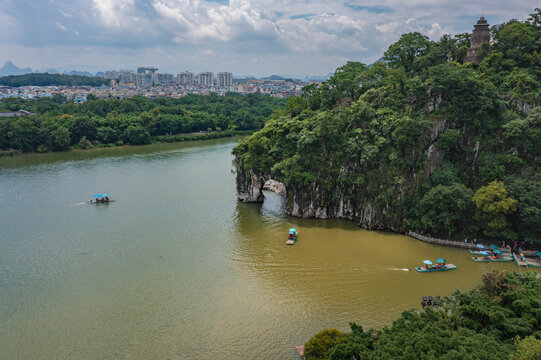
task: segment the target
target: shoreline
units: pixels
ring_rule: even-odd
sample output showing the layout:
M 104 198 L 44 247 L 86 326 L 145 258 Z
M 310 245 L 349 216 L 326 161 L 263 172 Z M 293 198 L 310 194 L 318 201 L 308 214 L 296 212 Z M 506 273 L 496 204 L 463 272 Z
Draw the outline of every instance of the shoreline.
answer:
M 129 147 L 134 147 L 154 144 L 159 143 L 170 143 L 207 140 L 237 136 L 246 136 L 258 130 L 241 130 L 229 131 L 216 132 L 194 133 L 190 133 L 171 135 L 160 135 L 152 137 L 150 144 L 113 144 L 115 143 L 101 144 L 85 148 L 74 147 L 64 151 L 27 152 L 20 150 L 9 149 L 5 150 L 0 150 L 0 158 L 5 158 L 37 154 L 41 154 L 58 153 L 56 154 L 75 152 L 82 152 L 90 150 L 105 149 Z

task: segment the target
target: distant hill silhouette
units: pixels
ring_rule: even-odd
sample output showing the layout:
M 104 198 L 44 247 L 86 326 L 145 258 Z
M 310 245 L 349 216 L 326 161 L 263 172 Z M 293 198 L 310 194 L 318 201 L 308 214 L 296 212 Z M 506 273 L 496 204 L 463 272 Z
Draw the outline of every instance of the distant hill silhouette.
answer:
M 281 76 L 277 75 L 272 75 L 267 77 L 261 78 L 264 80 L 285 80 L 285 78 Z
M 3 67 L 0 68 L 0 76 L 19 75 L 27 74 L 33 72 L 31 68 L 24 68 L 22 69 L 13 64 L 11 61 L 6 61 L 3 66 Z

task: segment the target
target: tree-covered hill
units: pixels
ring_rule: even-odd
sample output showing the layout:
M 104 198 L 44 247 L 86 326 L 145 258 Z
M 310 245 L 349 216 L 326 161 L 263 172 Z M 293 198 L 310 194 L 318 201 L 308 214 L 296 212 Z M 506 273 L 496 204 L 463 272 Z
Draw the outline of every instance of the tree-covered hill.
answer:
M 483 275 L 483 283 L 479 288 L 467 293 L 457 292 L 434 307 L 428 307 L 424 310 L 410 310 L 405 312 L 389 327 L 378 330 L 371 329 L 367 331 L 355 323 L 351 323 L 351 332 L 343 333 L 335 329 L 326 329 L 317 334 L 306 343 L 304 356 L 306 360 L 349 360 L 354 359 L 373 360 L 424 360 L 446 359 L 461 360 L 499 359 L 504 360 L 541 360 L 541 277 L 536 272 L 520 273 L 507 273 L 494 270 Z
M 336 70 L 335 74 L 320 86 L 314 85 L 305 86 L 303 96 L 288 99 L 287 109 L 267 123 L 263 129 L 240 142 L 235 149 L 239 198 L 254 200 L 263 181 L 271 177 L 286 184 L 288 196 L 286 210 L 289 214 L 306 217 L 337 217 L 353 219 L 366 228 L 402 231 L 412 230 L 441 237 L 459 239 L 479 237 L 495 240 L 516 240 L 541 243 L 541 10 L 537 9 L 525 22 L 513 20 L 491 28 L 493 44 L 483 43 L 484 60 L 479 64 L 463 63 L 469 41 L 469 34 L 443 37 L 435 42 L 418 33 L 405 34 L 384 53 L 386 62 L 368 66 L 351 61 Z
M 88 101 L 82 104 L 67 103 L 64 97 L 58 94 L 49 99 L 45 98 L 30 100 L 11 98 L 0 101 L 0 112 L 23 109 L 38 114 L 33 116 L 11 117 L 0 117 L 0 150 L 31 152 L 36 151 L 62 151 L 74 146 L 82 148 L 104 144 L 143 144 L 150 143 L 152 139 L 167 141 L 183 140 L 185 134 L 204 131 L 230 134 L 239 130 L 256 130 L 262 127 L 273 111 L 284 107 L 284 100 L 264 96 L 259 94 L 241 95 L 232 93 L 222 97 L 212 94 L 207 96 L 189 95 L 179 99 L 160 98 L 150 99 L 138 96 L 121 100 L 100 100 L 90 95 Z
M 101 77 L 93 77 L 77 75 L 54 74 L 44 73 L 32 73 L 30 74 L 5 76 L 0 78 L 0 85 L 15 87 L 26 86 L 49 86 L 53 85 L 60 86 L 94 86 L 107 85 L 110 81 Z

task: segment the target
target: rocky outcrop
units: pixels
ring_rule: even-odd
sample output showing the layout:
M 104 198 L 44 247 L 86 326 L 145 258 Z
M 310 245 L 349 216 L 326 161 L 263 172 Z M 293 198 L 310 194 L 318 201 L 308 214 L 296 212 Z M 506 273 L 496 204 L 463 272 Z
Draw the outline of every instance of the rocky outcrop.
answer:
M 245 202 L 261 202 L 265 199 L 262 192 L 265 181 L 261 178 L 263 177 L 256 175 L 253 171 L 249 170 L 248 173 L 237 172 L 237 200 Z
M 266 190 L 271 191 L 279 195 L 284 196 L 286 195 L 286 188 L 284 184 L 276 180 L 270 179 L 265 182 L 263 186 L 263 190 Z
M 266 178 L 260 174 L 256 174 L 253 170 L 247 169 L 249 170 L 244 169 L 243 163 L 239 158 L 235 158 L 234 163 L 236 167 L 236 179 L 237 197 L 238 201 L 249 202 L 261 202 L 265 199 L 262 192 L 266 179 Z
M 281 179 L 271 175 L 259 173 L 251 169 L 245 169 L 241 159 L 237 157 L 235 161 L 236 169 L 237 195 L 238 201 L 251 202 L 260 202 L 264 200 L 263 190 L 269 190 L 279 194 L 285 196 L 285 213 L 292 216 L 304 218 L 335 218 L 348 219 L 354 221 L 363 228 L 375 230 L 391 230 L 397 232 L 403 232 L 407 230 L 404 221 L 406 217 L 407 206 L 405 202 L 419 184 L 440 166 L 446 153 L 437 147 L 437 140 L 439 136 L 447 127 L 447 123 L 444 119 L 434 122 L 431 129 L 429 145 L 420 151 L 426 158 L 426 163 L 422 171 L 418 173 L 406 170 L 402 173 L 390 174 L 386 172 L 385 167 L 379 169 L 373 169 L 371 175 L 375 177 L 357 186 L 335 185 L 331 190 L 327 186 L 329 179 L 316 177 L 310 185 L 300 188 L 291 188 L 279 182 Z M 343 168 L 340 173 L 362 174 L 363 170 L 348 165 Z
M 336 205 L 322 206 L 318 204 L 324 203 L 319 196 L 312 197 L 304 191 L 298 191 L 291 194 L 288 198 L 285 210 L 288 215 L 305 218 L 322 218 L 320 219 L 333 218 L 348 219 L 354 221 L 360 226 L 367 229 L 379 230 L 388 229 L 395 231 L 401 231 L 401 224 L 395 222 L 386 211 L 373 205 L 373 201 L 369 199 L 364 199 L 356 202 L 354 199 L 346 200 L 342 196 Z
M 236 167 L 237 197 L 239 201 L 248 202 L 261 202 L 265 199 L 262 191 L 266 189 L 287 197 L 285 213 L 292 216 L 304 218 L 336 218 L 347 219 L 357 222 L 359 226 L 368 229 L 389 229 L 395 231 L 402 231 L 401 224 L 392 218 L 389 205 L 384 209 L 374 206 L 375 200 L 371 199 L 346 199 L 342 195 L 336 204 L 326 205 L 332 203 L 325 198 L 325 193 L 320 191 L 315 185 L 304 190 L 287 189 L 283 184 L 276 180 L 270 180 L 268 175 L 258 174 L 251 170 L 245 170 L 241 161 L 237 159 L 235 161 Z M 341 194 L 345 193 L 347 189 L 341 189 Z

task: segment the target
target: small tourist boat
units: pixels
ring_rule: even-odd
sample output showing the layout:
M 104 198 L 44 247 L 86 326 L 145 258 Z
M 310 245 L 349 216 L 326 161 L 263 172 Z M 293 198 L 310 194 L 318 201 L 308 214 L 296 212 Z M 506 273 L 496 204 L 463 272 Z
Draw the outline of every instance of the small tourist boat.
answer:
M 96 199 L 94 199 L 89 202 L 91 204 L 107 204 L 111 202 L 115 202 L 115 200 L 110 198 L 108 194 L 95 194 L 94 197 Z
M 512 253 L 513 258 L 518 266 L 530 267 L 541 268 L 541 252 L 537 252 L 538 259 L 535 259 L 523 256 L 518 255 L 514 253 Z
M 499 258 L 493 257 L 492 256 L 472 257 L 473 260 L 477 262 L 506 262 L 513 261 L 513 260 L 512 256 L 508 255 L 504 255 Z
M 503 255 L 501 250 L 493 250 L 491 253 L 485 252 L 481 254 L 482 256 L 472 257 L 473 260 L 479 262 L 502 262 L 513 261 L 513 259 L 511 255 Z
M 420 272 L 427 272 L 444 271 L 456 269 L 456 266 L 453 264 L 447 264 L 445 259 L 440 258 L 436 260 L 436 264 L 434 264 L 429 260 L 425 260 L 423 261 L 424 265 L 416 267 L 415 269 Z
M 527 262 L 528 266 L 528 267 L 532 267 L 541 268 L 541 252 L 537 252 L 538 256 L 537 258 L 533 258 L 525 257 L 525 261 Z
M 296 242 L 298 235 L 298 231 L 294 228 L 290 228 L 287 235 L 287 239 L 286 244 L 288 245 L 292 245 Z
M 512 256 L 515 262 L 518 266 L 521 266 L 528 267 L 528 263 L 526 262 L 524 257 L 516 254 L 517 253 L 512 252 Z
M 477 255 L 486 255 L 490 254 L 490 252 L 485 250 L 469 250 L 470 254 Z

